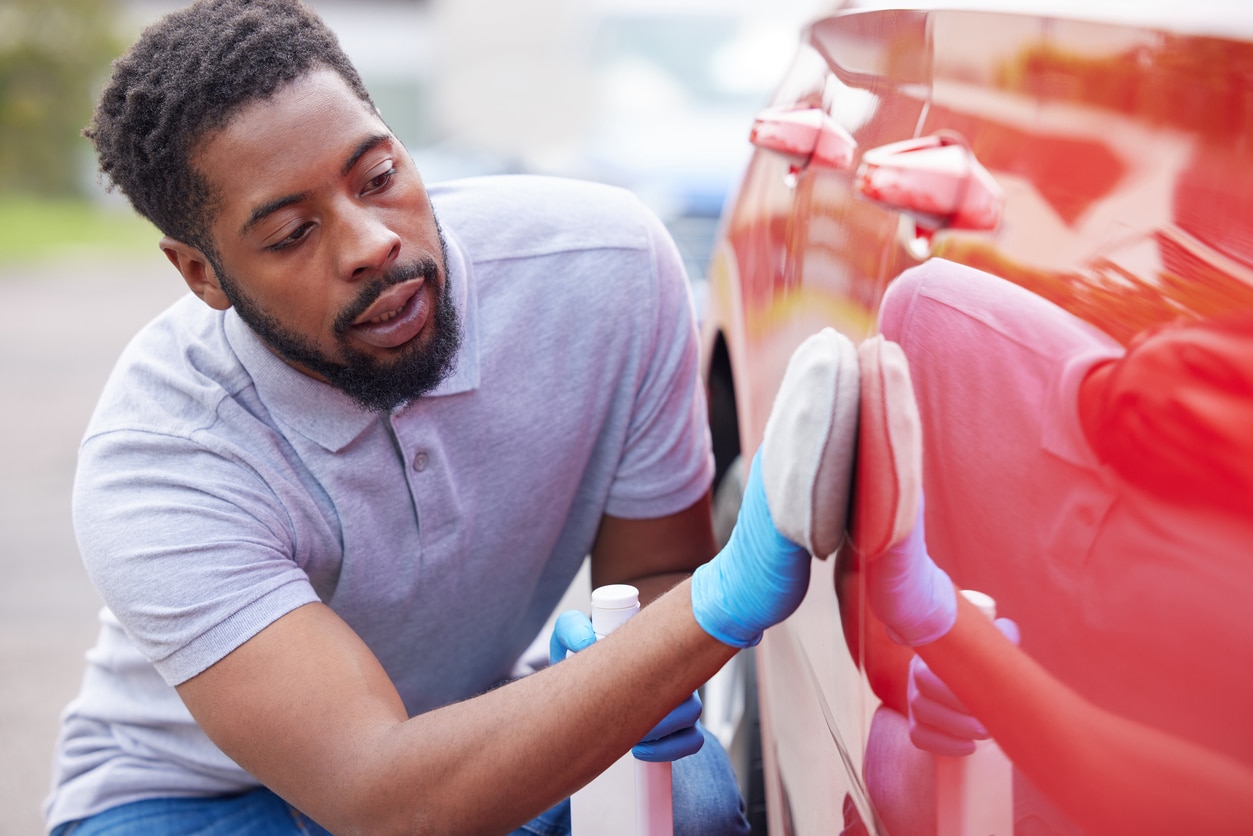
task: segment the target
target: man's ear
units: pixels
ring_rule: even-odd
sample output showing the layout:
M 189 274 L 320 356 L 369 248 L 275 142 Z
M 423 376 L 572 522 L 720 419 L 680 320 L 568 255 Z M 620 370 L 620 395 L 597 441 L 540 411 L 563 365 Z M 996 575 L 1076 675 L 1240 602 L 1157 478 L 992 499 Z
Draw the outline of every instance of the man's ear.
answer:
M 159 243 L 160 248 L 174 267 L 180 272 L 191 291 L 211 307 L 218 310 L 225 310 L 231 307 L 231 302 L 223 291 L 215 270 L 201 250 L 169 236 L 164 236 Z

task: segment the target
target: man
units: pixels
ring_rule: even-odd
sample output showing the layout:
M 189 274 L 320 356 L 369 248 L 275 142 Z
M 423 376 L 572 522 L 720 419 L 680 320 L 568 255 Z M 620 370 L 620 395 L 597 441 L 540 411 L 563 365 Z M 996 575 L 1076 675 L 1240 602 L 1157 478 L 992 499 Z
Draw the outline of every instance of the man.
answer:
M 65 713 L 46 820 L 53 833 L 448 833 L 565 832 L 564 798 L 640 741 L 684 755 L 703 739 L 681 704 L 735 652 L 794 609 L 807 584 L 809 555 L 776 533 L 755 483 L 733 542 L 714 558 L 707 503 L 711 465 L 688 290 L 677 255 L 658 222 L 624 192 L 536 178 L 495 178 L 426 189 L 405 150 L 380 117 L 331 32 L 295 0 L 200 2 L 153 25 L 117 64 L 89 130 L 104 173 L 165 234 L 160 247 L 193 292 L 144 329 L 124 351 L 82 443 L 73 508 L 83 560 L 108 606 L 81 692 Z M 556 666 L 501 686 L 589 552 L 593 583 L 633 582 L 651 604 L 620 631 Z M 744 826 L 724 754 L 709 742 L 675 766 L 677 832 L 734 832 Z

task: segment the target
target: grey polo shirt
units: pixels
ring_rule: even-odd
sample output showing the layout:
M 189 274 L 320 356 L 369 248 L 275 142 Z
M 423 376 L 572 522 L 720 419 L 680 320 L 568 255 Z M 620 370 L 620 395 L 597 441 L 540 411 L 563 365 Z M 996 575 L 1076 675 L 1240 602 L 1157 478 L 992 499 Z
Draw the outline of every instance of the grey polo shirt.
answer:
M 527 176 L 464 180 L 430 190 L 449 244 L 449 279 L 465 334 L 455 372 L 432 393 L 383 417 L 363 411 L 338 391 L 296 372 L 269 351 L 232 311 L 218 313 L 189 295 L 157 318 L 124 350 L 82 443 L 74 496 L 75 527 L 85 564 L 107 605 L 81 693 L 65 712 L 48 812 L 49 827 L 140 798 L 240 791 L 258 783 L 217 750 L 192 721 L 172 687 L 198 674 L 290 610 L 318 599 L 329 605 L 364 639 L 388 672 L 412 715 L 473 695 L 502 681 L 542 626 L 589 550 L 602 515 L 647 519 L 685 509 L 709 488 L 712 466 L 690 293 L 678 255 L 660 223 L 626 192 L 590 184 Z

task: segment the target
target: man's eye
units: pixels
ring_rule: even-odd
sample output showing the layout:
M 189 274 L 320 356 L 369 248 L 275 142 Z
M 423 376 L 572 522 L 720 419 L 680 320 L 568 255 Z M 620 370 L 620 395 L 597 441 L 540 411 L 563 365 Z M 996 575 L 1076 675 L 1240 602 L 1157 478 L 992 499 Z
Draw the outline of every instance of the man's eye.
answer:
M 287 236 L 274 244 L 268 246 L 267 249 L 275 252 L 283 250 L 299 242 L 306 235 L 313 225 L 312 223 L 305 223 L 298 226 Z
M 370 193 L 384 188 L 391 180 L 396 173 L 396 169 L 393 167 L 371 179 L 366 185 L 365 193 Z

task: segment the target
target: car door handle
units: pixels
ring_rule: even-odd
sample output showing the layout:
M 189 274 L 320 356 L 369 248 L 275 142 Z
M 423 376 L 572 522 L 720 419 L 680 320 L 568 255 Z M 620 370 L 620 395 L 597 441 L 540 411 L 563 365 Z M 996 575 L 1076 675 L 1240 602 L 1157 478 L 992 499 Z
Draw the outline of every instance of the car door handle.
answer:
M 755 118 L 750 135 L 750 142 L 756 147 L 777 153 L 787 159 L 792 173 L 807 169 L 851 170 L 857 145 L 853 137 L 839 125 L 821 108 L 790 109 L 771 108 L 762 112 Z
M 912 215 L 921 233 L 928 235 L 942 228 L 977 230 L 993 230 L 999 224 L 1004 198 L 1001 189 L 991 175 L 977 160 L 963 139 L 955 135 L 941 133 L 880 146 L 865 152 L 855 177 L 856 188 L 864 197 L 889 208 Z

